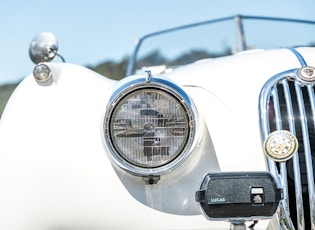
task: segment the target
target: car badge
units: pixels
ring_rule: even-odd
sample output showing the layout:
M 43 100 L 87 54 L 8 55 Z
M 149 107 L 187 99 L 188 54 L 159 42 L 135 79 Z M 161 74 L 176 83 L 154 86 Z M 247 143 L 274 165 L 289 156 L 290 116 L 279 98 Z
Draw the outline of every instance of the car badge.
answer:
M 296 152 L 297 152 L 298 146 L 298 141 L 294 134 L 288 131 L 284 130 L 278 130 L 269 134 L 269 135 L 264 142 L 264 152 L 266 156 L 273 160 L 277 162 L 281 162 L 286 161 L 293 157 Z
M 315 68 L 310 66 L 303 66 L 305 67 L 301 67 L 298 71 L 298 77 L 302 80 L 307 82 L 311 82 L 315 81 Z

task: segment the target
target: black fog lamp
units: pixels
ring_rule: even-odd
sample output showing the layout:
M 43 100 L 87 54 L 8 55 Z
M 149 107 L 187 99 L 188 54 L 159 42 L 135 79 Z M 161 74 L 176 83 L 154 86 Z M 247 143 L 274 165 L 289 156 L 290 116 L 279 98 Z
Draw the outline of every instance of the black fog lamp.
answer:
M 211 220 L 228 220 L 232 222 L 236 220 L 251 220 L 271 218 L 277 210 L 279 203 L 282 198 L 282 190 L 279 189 L 272 175 L 267 172 L 237 172 L 235 173 L 219 173 L 207 174 L 201 183 L 200 190 L 196 192 L 196 201 L 200 203 L 201 209 L 206 217 Z

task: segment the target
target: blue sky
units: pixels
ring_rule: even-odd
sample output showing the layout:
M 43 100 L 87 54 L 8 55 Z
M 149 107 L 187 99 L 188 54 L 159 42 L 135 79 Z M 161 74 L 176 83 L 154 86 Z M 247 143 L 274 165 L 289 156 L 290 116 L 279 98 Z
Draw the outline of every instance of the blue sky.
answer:
M 315 0 L 186 0 L 110 0 L 56 0 L 52 1 L 28 0 L 0 0 L 0 26 L 1 32 L 0 43 L 1 47 L 0 56 L 0 84 L 16 82 L 32 72 L 34 66 L 28 55 L 29 44 L 35 35 L 41 32 L 53 32 L 59 41 L 59 53 L 69 62 L 84 65 L 95 65 L 106 60 L 119 60 L 132 52 L 136 38 L 155 31 L 180 25 L 240 14 L 294 18 L 315 20 Z

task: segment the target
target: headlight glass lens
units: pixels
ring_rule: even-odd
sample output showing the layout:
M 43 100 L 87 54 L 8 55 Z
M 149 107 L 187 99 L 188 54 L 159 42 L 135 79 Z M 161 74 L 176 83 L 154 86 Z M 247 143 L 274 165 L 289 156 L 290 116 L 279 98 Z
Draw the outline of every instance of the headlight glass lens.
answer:
M 155 88 L 141 88 L 130 92 L 121 98 L 114 106 L 109 119 L 108 131 L 111 144 L 121 159 L 128 162 L 133 165 L 144 168 L 151 168 L 163 166 L 178 157 L 185 147 L 189 138 L 191 122 L 186 108 L 179 98 L 175 96 L 166 90 Z

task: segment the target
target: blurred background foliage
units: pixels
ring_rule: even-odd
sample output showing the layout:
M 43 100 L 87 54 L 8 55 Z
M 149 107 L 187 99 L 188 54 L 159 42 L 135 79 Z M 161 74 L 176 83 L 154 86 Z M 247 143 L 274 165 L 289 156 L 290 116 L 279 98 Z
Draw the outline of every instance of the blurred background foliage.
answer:
M 212 58 L 231 54 L 228 49 L 222 53 L 218 54 L 212 54 L 203 50 L 192 50 L 182 54 L 175 58 L 170 60 L 163 56 L 159 51 L 160 50 L 155 50 L 142 57 L 138 60 L 136 64 L 136 68 L 140 68 L 144 66 L 164 65 L 171 66 L 175 66 L 184 65 L 202 59 Z M 119 80 L 125 77 L 128 63 L 129 59 L 129 56 L 125 56 L 119 61 L 111 61 L 111 60 L 103 62 L 95 66 L 88 66 L 86 67 L 102 75 L 115 80 Z M 9 98 L 19 83 L 11 84 L 0 85 L 0 118 L 4 108 Z
M 106 61 L 95 66 L 87 66 L 87 68 L 89 68 L 102 75 L 116 80 L 119 80 L 125 76 L 128 61 L 129 57 L 125 57 L 120 61 L 116 62 L 112 61 Z M 0 85 L 0 119 L 2 114 L 2 113 L 7 102 L 9 98 L 19 83 L 18 81 L 17 83 Z
M 10 84 L 2 85 L 0 87 L 0 118 L 2 114 L 2 112 L 9 98 L 14 90 L 18 84 L 18 83 L 14 84 Z

